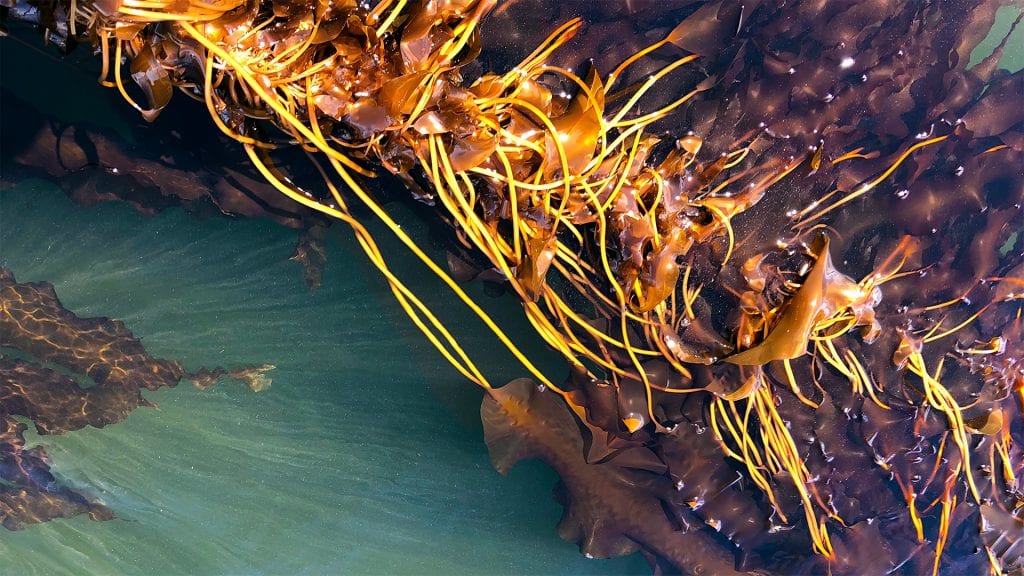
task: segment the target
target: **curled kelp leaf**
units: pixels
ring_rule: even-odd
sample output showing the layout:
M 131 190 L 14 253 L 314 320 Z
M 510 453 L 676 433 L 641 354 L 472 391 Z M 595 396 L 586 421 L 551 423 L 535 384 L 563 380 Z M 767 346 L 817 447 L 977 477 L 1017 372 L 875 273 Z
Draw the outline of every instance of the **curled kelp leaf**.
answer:
M 167 72 L 160 64 L 154 56 L 151 46 L 146 45 L 139 52 L 132 61 L 130 71 L 132 78 L 145 94 L 149 107 L 141 111 L 144 118 L 149 122 L 153 122 L 170 101 L 174 89 Z
M 805 355 L 813 332 L 820 328 L 820 323 L 844 308 L 855 309 L 854 326 L 874 322 L 872 306 L 878 303 L 881 294 L 873 289 L 864 290 L 849 278 L 836 270 L 831 261 L 828 237 L 821 237 L 815 263 L 795 294 L 778 313 L 781 317 L 771 329 L 764 341 L 751 348 L 725 358 L 726 362 L 741 365 L 760 365 L 779 360 L 789 360 Z M 858 308 L 866 304 L 865 309 Z

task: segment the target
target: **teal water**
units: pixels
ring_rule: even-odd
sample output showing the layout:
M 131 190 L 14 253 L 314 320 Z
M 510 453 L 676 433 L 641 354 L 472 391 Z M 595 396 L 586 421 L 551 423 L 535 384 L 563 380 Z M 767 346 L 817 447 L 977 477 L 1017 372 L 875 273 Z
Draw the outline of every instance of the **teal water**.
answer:
M 0 263 L 11 268 L 19 281 L 51 281 L 66 307 L 81 315 L 121 318 L 153 355 L 180 360 L 186 368 L 268 362 L 276 365 L 272 388 L 257 394 L 231 381 L 201 393 L 187 384 L 147 394 L 161 409 L 139 409 L 118 425 L 29 440 L 47 445 L 56 473 L 64 482 L 104 501 L 121 519 L 100 523 L 81 517 L 31 526 L 20 532 L 0 531 L 0 574 L 617 574 L 647 572 L 641 559 L 587 560 L 554 533 L 561 510 L 549 493 L 556 477 L 539 463 L 523 463 L 506 479 L 491 469 L 477 419 L 481 393 L 452 370 L 396 308 L 385 285 L 340 225 L 331 230 L 323 288 L 309 292 L 297 263 L 288 261 L 298 234 L 262 220 L 201 220 L 175 209 L 147 219 L 121 204 L 75 207 L 58 189 L 41 181 L 26 181 L 0 193 Z M 465 312 L 393 242 L 381 242 L 414 289 L 457 327 L 467 347 L 496 383 L 525 374 Z M 514 301 L 480 299 L 527 344 L 531 339 Z M 556 375 L 559 362 L 541 348 L 526 348 Z M 403 220 L 413 233 L 423 235 L 410 216 Z
M 1011 25 L 1021 12 L 1020 6 L 1001 6 L 997 11 L 995 20 L 985 40 L 976 47 L 971 56 L 971 65 L 977 64 L 980 60 L 992 53 L 993 49 L 1007 36 L 1011 29 Z M 1014 73 L 1024 68 L 1024 27 L 1018 26 L 1008 38 L 1005 45 L 1003 54 L 999 61 L 999 67 Z

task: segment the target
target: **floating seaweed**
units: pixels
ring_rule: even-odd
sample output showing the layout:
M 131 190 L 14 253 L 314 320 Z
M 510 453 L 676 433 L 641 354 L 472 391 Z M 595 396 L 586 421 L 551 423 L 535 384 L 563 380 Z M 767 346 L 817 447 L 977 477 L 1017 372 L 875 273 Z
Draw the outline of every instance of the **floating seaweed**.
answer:
M 81 318 L 63 307 L 50 283 L 17 283 L 11 271 L 0 267 L 0 349 L 29 359 L 0 355 L 0 484 L 0 521 L 7 529 L 18 530 L 25 524 L 88 513 L 95 521 L 115 518 L 113 512 L 79 492 L 60 484 L 52 475 L 45 447 L 25 448 L 25 424 L 13 420 L 15 416 L 27 418 L 41 435 L 60 434 L 89 426 L 102 427 L 122 421 L 139 406 L 155 407 L 140 391 L 176 386 L 182 378 L 190 379 L 200 388 L 208 388 L 224 377 L 241 381 L 256 393 L 271 385 L 267 373 L 273 365 L 210 370 L 203 368 L 189 375 L 177 361 L 156 358 L 147 353 L 139 340 L 119 321 L 106 318 Z
M 260 392 L 265 390 L 270 386 L 272 381 L 265 373 L 277 368 L 271 364 L 258 365 L 232 369 L 226 369 L 218 367 L 211 370 L 202 368 L 186 376 L 197 389 L 204 390 L 214 385 L 222 378 L 227 378 L 243 383 L 253 392 Z
M 310 289 L 319 288 L 322 282 L 323 271 L 326 264 L 326 250 L 324 244 L 324 239 L 326 228 L 322 226 L 313 226 L 306 229 L 301 233 L 294 252 L 290 259 L 298 262 L 302 265 L 304 280 Z
M 248 163 L 243 153 L 218 140 L 216 129 L 189 133 L 158 123 L 133 130 L 130 141 L 113 130 L 83 122 L 69 122 L 45 117 L 13 94 L 4 92 L 5 129 L 0 137 L 3 150 L 2 177 L 8 182 L 27 177 L 40 177 L 54 181 L 75 202 L 88 206 L 107 201 L 122 201 L 144 214 L 151 215 L 171 207 L 181 207 L 200 216 L 265 217 L 285 226 L 300 228 L 316 224 L 319 220 L 315 214 L 281 198 Z
M 20 530 L 24 524 L 44 522 L 57 518 L 88 514 L 95 520 L 109 520 L 115 518 L 113 512 L 101 504 L 70 488 L 61 485 L 51 473 L 49 459 L 44 447 L 26 448 L 24 434 L 27 426 L 9 417 L 6 412 L 0 420 L 0 477 L 5 481 L 0 488 L 0 521 L 7 530 Z M 12 378 L 12 374 L 28 376 L 35 383 L 54 384 L 59 388 L 61 376 L 50 371 L 32 373 L 34 365 L 1 359 L 0 364 L 0 375 L 4 388 L 24 384 Z
M 895 573 L 1010 571 L 1020 566 L 1022 449 L 1022 273 L 1024 74 L 996 66 L 1009 36 L 974 67 L 967 62 L 988 31 L 1002 2 L 680 2 L 679 6 L 609 9 L 607 29 L 643 19 L 653 31 L 640 45 L 624 43 L 613 62 L 558 63 L 558 53 L 586 28 L 582 19 L 568 18 L 504 74 L 474 68 L 493 1 L 185 2 L 108 0 L 65 4 L 37 17 L 65 39 L 90 38 L 102 55 L 102 79 L 152 122 L 177 88 L 205 104 L 216 127 L 243 147 L 254 166 L 284 198 L 346 224 L 415 324 L 464 377 L 488 391 L 481 413 L 495 465 L 503 472 L 521 457 L 541 457 L 559 472 L 566 511 L 559 531 L 593 557 L 643 552 L 657 572 Z M 452 258 L 458 277 L 496 277 L 517 296 L 538 337 L 565 357 L 572 376 L 560 385 L 541 372 L 449 275 L 406 234 L 364 184 L 379 173 L 391 173 L 448 225 L 470 258 Z M 404 283 L 361 220 L 369 212 L 471 308 L 534 377 L 495 388 L 446 326 Z M 146 100 L 141 104 L 126 89 L 124 63 Z M 314 176 L 291 163 L 297 149 L 313 167 Z M 507 18 L 517 8 L 503 3 L 494 17 Z

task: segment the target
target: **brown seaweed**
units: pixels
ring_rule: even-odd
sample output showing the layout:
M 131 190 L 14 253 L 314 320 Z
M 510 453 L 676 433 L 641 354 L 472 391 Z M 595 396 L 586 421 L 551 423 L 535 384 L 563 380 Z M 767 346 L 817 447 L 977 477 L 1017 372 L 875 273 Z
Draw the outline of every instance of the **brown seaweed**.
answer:
M 474 68 L 492 1 L 342 3 L 328 7 L 276 2 L 270 21 L 257 4 L 118 1 L 72 9 L 103 56 L 103 77 L 152 121 L 163 104 L 164 81 L 203 99 L 217 128 L 243 146 L 254 165 L 285 198 L 346 223 L 414 323 L 464 376 L 487 390 L 482 413 L 494 463 L 502 472 L 521 457 L 541 457 L 560 473 L 566 514 L 559 530 L 593 556 L 644 552 L 657 570 L 848 574 L 1005 571 L 1015 567 L 1022 447 L 1020 375 L 1024 132 L 1019 105 L 1024 73 L 998 70 L 999 48 L 973 68 L 966 63 L 991 26 L 999 1 L 679 2 L 598 6 L 591 26 L 567 13 L 558 28 L 537 24 L 534 52 L 510 58 L 504 74 Z M 361 183 L 379 168 L 395 175 L 454 229 L 454 237 L 518 297 L 539 338 L 566 357 L 573 377 L 561 386 L 550 380 L 402 229 Z M 496 389 L 440 319 L 406 287 L 357 215 L 368 210 L 470 307 L 544 388 L 523 380 Z M 311 186 L 287 177 L 271 151 L 299 144 L 323 180 Z M 579 66 L 562 47 L 590 46 L 637 23 L 648 34 L 625 33 L 608 55 Z M 123 56 L 149 71 L 139 86 L 155 95 L 144 109 L 126 93 L 121 69 Z M 495 19 L 530 13 L 530 2 L 498 6 Z M 532 22 L 548 13 L 533 6 Z
M 178 130 L 176 125 L 154 125 L 134 128 L 130 141 L 116 131 L 84 122 L 69 122 L 46 116 L 5 89 L 3 95 L 5 129 L 0 137 L 0 159 L 4 180 L 9 182 L 28 177 L 40 177 L 56 182 L 67 195 L 78 203 L 87 206 L 109 201 L 122 201 L 147 216 L 177 205 L 202 216 L 266 217 L 286 226 L 299 228 L 317 223 L 311 213 L 279 201 L 279 195 L 245 162 L 244 155 L 222 145 L 211 144 L 217 140 L 217 133 L 204 130 L 194 133 Z M 4 48 L 17 54 L 18 45 Z
M 195 372 L 189 374 L 185 377 L 190 380 L 197 389 L 204 390 L 216 384 L 220 379 L 225 378 L 235 380 L 244 384 L 253 392 L 261 392 L 270 387 L 272 380 L 265 374 L 277 367 L 269 364 L 230 369 L 216 367 L 212 370 L 201 368 Z
M 618 458 L 604 464 L 589 464 L 583 459 L 581 438 L 574 416 L 557 396 L 527 379 L 520 379 L 496 390 L 485 399 L 481 409 L 481 417 L 485 425 L 485 439 L 495 466 L 503 474 L 522 458 L 542 458 L 557 471 L 565 488 L 566 509 L 558 528 L 562 537 L 579 543 L 581 551 L 590 557 L 607 557 L 642 551 L 655 563 L 664 561 L 697 574 L 735 574 L 733 557 L 720 547 L 699 520 L 685 513 L 690 525 L 685 526 L 664 515 L 661 493 L 672 493 L 663 489 L 667 479 L 642 468 L 639 462 L 626 462 L 620 467 Z M 651 461 L 658 461 L 644 447 L 637 447 Z
M 325 226 L 314 226 L 301 231 L 294 253 L 289 259 L 298 262 L 302 265 L 304 280 L 311 291 L 320 287 L 326 262 L 326 251 L 324 246 Z
M 150 390 L 175 386 L 185 373 L 178 362 L 151 357 L 122 322 L 105 318 L 81 318 L 62 306 L 51 283 L 17 283 L 10 270 L 0 268 L 0 347 L 20 350 L 42 361 L 60 365 L 91 380 L 96 386 L 84 389 L 81 407 L 75 409 L 84 420 L 70 424 L 79 428 L 86 425 L 100 426 L 122 419 L 110 420 L 99 414 L 92 415 L 90 398 L 117 395 L 122 399 L 124 415 L 144 402 L 140 393 L 143 388 Z M 47 428 L 48 432 L 67 431 L 56 424 L 56 428 Z
M 273 366 L 203 369 L 187 374 L 177 361 L 154 358 L 121 321 L 104 318 L 82 318 L 63 307 L 50 283 L 17 283 L 11 271 L 0 267 L 0 348 L 6 353 L 0 356 L 0 484 L 0 520 L 7 529 L 19 529 L 25 524 L 88 513 L 95 521 L 115 518 L 113 512 L 79 492 L 62 485 L 53 477 L 44 447 L 25 448 L 24 432 L 28 426 L 14 420 L 15 416 L 27 418 L 41 435 L 62 434 L 89 426 L 102 427 L 124 421 L 138 406 L 155 407 L 141 392 L 175 386 L 185 377 L 205 389 L 223 376 L 242 381 L 254 391 L 261 391 L 271 384 L 266 374 Z M 7 352 L 30 358 L 7 357 Z
M 42 446 L 29 449 L 25 447 L 24 432 L 27 426 L 4 415 L 0 420 L 0 477 L 4 481 L 0 488 L 0 521 L 7 530 L 19 530 L 26 524 L 45 522 L 55 518 L 64 518 L 88 513 L 93 520 L 109 520 L 114 518 L 113 512 L 79 492 L 61 485 L 50 472 L 50 464 L 45 450 Z M 3 379 L 9 383 L 8 376 L 4 374 Z

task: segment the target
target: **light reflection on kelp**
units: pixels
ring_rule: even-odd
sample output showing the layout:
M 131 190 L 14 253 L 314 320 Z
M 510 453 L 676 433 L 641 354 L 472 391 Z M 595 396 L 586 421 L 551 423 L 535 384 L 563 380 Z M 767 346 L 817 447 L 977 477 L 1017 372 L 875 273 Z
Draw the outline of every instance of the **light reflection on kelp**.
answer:
M 489 392 L 482 409 L 489 448 L 502 471 L 522 457 L 541 457 L 560 473 L 566 513 L 559 531 L 593 557 L 642 552 L 656 570 L 723 574 L 734 571 L 937 572 L 941 569 L 1014 570 L 1022 563 L 1020 475 L 1022 470 L 1021 243 L 1024 74 L 997 68 L 1007 40 L 969 69 L 968 58 L 991 27 L 999 2 L 679 3 L 678 7 L 624 5 L 594 14 L 594 30 L 643 26 L 643 34 L 616 46 L 614 62 L 557 63 L 584 22 L 569 18 L 536 44 L 536 50 L 498 75 L 472 63 L 489 37 L 478 29 L 488 16 L 522 30 L 524 3 L 461 2 L 299 3 L 172 3 L 123 0 L 32 13 L 58 42 L 81 26 L 102 51 L 103 78 L 151 120 L 168 104 L 175 85 L 205 103 L 216 126 L 243 146 L 254 165 L 279 193 L 322 215 L 345 222 L 415 324 L 460 373 Z M 397 224 L 360 181 L 383 167 L 455 229 L 459 247 L 451 259 L 466 277 L 479 270 L 519 298 L 538 337 L 564 356 L 573 374 L 564 386 L 550 379 Z M 534 377 L 496 389 L 439 316 L 409 290 L 361 219 L 367 209 L 471 308 Z M 122 54 L 146 100 L 140 105 L 125 89 Z M 281 148 L 303 150 L 314 168 L 312 174 Z
M 178 362 L 152 357 L 123 323 L 107 318 L 82 318 L 63 307 L 50 283 L 18 283 L 9 269 L 0 267 L 0 348 L 26 355 L 31 359 L 0 357 L 0 478 L 6 483 L 0 487 L 0 520 L 7 529 L 17 530 L 27 523 L 37 523 L 86 513 L 96 520 L 114 519 L 113 511 L 60 484 L 50 471 L 50 463 L 44 447 L 26 448 L 24 434 L 26 425 L 15 420 L 18 415 L 29 419 L 41 435 L 60 434 L 90 426 L 99 428 L 122 421 L 139 406 L 157 407 L 142 396 L 141 389 L 154 390 L 177 385 L 182 378 L 192 381 L 197 388 L 206 389 L 225 377 L 245 382 L 254 392 L 266 389 L 272 381 L 265 374 L 275 366 L 267 365 L 230 369 L 218 367 L 186 374 Z M 47 367 L 44 363 L 60 367 L 69 374 Z

